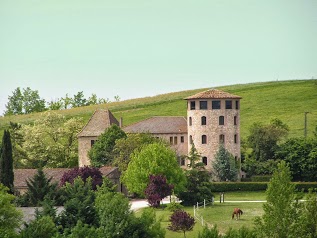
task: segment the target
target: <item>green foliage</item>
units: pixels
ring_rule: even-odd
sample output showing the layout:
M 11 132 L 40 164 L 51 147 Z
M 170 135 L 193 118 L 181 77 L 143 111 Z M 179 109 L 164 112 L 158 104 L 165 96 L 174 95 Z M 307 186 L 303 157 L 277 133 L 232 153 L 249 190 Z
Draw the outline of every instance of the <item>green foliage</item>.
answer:
M 292 176 L 294 181 L 317 181 L 317 173 L 316 175 L 317 167 L 317 138 L 291 138 L 281 145 L 280 149 L 277 153 L 277 156 L 281 159 L 286 161 L 290 166 Z
M 24 125 L 21 130 L 24 139 L 23 148 L 26 151 L 28 159 L 27 161 L 21 161 L 25 167 L 37 168 L 40 167 L 75 167 L 78 163 L 78 156 L 77 133 L 81 130 L 83 125 L 81 119 L 79 118 L 66 119 L 63 115 L 52 112 L 45 112 L 39 120 L 35 121 L 33 125 Z
M 23 166 L 23 162 L 21 161 L 26 161 L 27 159 L 27 154 L 25 150 L 23 148 L 23 143 L 24 141 L 23 136 L 21 132 L 21 128 L 22 128 L 21 124 L 10 122 L 9 133 L 10 131 L 12 146 L 13 166 L 15 168 L 22 168 Z
M 262 175 L 258 175 L 256 176 L 252 176 L 251 179 L 252 182 L 269 182 L 272 176 L 270 175 L 264 175 L 260 176 Z
M 222 181 L 236 181 L 237 179 L 238 174 L 237 165 L 235 160 L 233 156 L 225 149 L 223 145 L 220 145 L 218 152 L 216 154 L 215 159 L 212 164 L 213 170 L 214 173 L 217 180 Z
M 14 195 L 8 194 L 8 188 L 4 186 L 0 183 L 0 231 L 1 237 L 10 238 L 15 237 L 16 235 L 16 229 L 19 228 L 21 221 L 22 217 L 22 213 L 16 209 L 14 205 L 12 203 L 14 199 Z
M 63 227 L 63 229 L 68 228 L 72 228 L 76 225 L 78 221 L 82 221 L 84 224 L 93 225 L 98 225 L 98 219 L 97 214 L 94 203 L 95 199 L 95 194 L 91 188 L 91 180 L 87 179 L 86 183 L 80 178 L 76 178 L 73 184 L 67 183 L 63 188 L 66 197 L 66 201 L 64 204 L 64 209 L 58 217 L 57 219 L 58 221 L 57 223 Z
M 181 231 L 184 233 L 184 237 L 186 237 L 185 232 L 186 234 L 186 231 L 192 231 L 195 224 L 195 219 L 188 213 L 182 210 L 175 210 L 171 216 L 169 221 L 171 222 L 169 226 L 168 227 L 169 230 L 174 231 Z
M 114 158 L 113 165 L 118 167 L 121 172 L 127 171 L 126 170 L 131 159 L 131 154 L 136 150 L 140 151 L 141 148 L 145 145 L 151 144 L 152 143 L 160 141 L 152 135 L 148 133 L 137 133 L 135 134 L 127 134 L 127 137 L 116 140 L 113 152 L 115 153 Z
M 84 224 L 80 219 L 72 229 L 68 231 L 63 234 L 60 234 L 54 238 L 99 238 L 99 237 L 101 238 L 98 233 L 96 228 L 87 224 Z
M 44 216 L 34 220 L 23 229 L 21 233 L 21 238 L 29 238 L 40 237 L 51 238 L 57 235 L 57 229 L 55 225 L 55 224 L 50 216 Z
M 115 124 L 113 124 L 105 130 L 105 132 L 100 135 L 95 143 L 88 153 L 92 166 L 99 167 L 103 165 L 111 165 L 112 162 L 114 158 L 114 154 L 113 150 L 117 139 L 126 138 L 126 134 L 125 133 L 120 127 Z
M 267 189 L 267 182 L 212 182 L 211 185 L 211 191 L 214 192 L 220 192 L 239 191 L 262 191 Z
M 247 227 L 242 226 L 241 228 L 237 230 L 230 228 L 229 229 L 223 237 L 224 238 L 257 238 L 257 235 L 255 231 L 251 229 L 245 228 Z
M 40 206 L 44 200 L 45 198 L 55 200 L 59 201 L 58 200 L 60 195 L 58 190 L 57 183 L 51 183 L 52 178 L 47 178 L 45 174 L 41 168 L 40 168 L 34 176 L 34 177 L 26 181 L 28 187 L 27 192 L 21 197 L 24 197 L 25 204 L 21 204 L 21 205 L 26 206 Z
M 174 212 L 174 211 L 183 209 L 185 207 L 179 203 L 175 201 L 173 201 L 169 203 L 166 205 L 168 211 Z
M 263 206 L 264 213 L 262 217 L 257 219 L 255 222 L 256 227 L 259 231 L 260 237 L 273 237 L 286 238 L 290 236 L 298 227 L 295 220 L 298 220 L 297 205 L 295 201 L 295 185 L 291 183 L 291 175 L 290 170 L 286 163 L 283 161 L 278 165 L 278 169 L 274 172 L 271 180 L 269 184 L 266 192 L 267 196 L 267 203 L 264 203 Z
M 2 184 L 10 189 L 11 193 L 13 193 L 13 186 L 14 178 L 13 167 L 12 148 L 10 132 L 7 130 L 5 130 L 3 135 L 1 148 L 0 152 L 0 183 L 2 183 Z
M 279 160 L 275 160 L 271 159 L 264 161 L 257 161 L 256 159 L 248 157 L 243 161 L 242 166 L 242 170 L 246 172 L 248 177 L 252 177 L 255 175 L 259 176 L 264 175 L 272 175 L 273 171 L 277 168 L 277 164 L 281 161 Z
M 209 227 L 205 226 L 202 232 L 198 234 L 198 238 L 222 238 L 222 237 L 221 233 L 220 235 L 217 227 L 217 225 L 215 225 L 211 228 L 207 228 Z
M 273 119 L 270 124 L 266 125 L 262 125 L 261 123 L 254 123 L 250 129 L 250 134 L 247 139 L 250 147 L 252 150 L 251 157 L 258 161 L 266 161 L 274 158 L 275 153 L 278 149 L 278 142 L 279 142 L 288 135 L 289 127 L 280 120 L 278 119 Z
M 124 174 L 122 178 L 123 183 L 125 184 L 130 192 L 134 192 L 140 195 L 144 195 L 145 188 L 147 187 L 149 180 L 148 181 L 149 175 L 165 175 L 167 179 L 167 183 L 171 184 L 175 184 L 175 192 L 177 193 L 183 189 L 186 180 L 184 174 L 182 170 L 179 166 L 177 160 L 176 154 L 173 150 L 162 143 L 155 143 L 144 146 L 141 151 L 135 151 L 131 157 L 131 162 L 129 163 L 128 168 Z

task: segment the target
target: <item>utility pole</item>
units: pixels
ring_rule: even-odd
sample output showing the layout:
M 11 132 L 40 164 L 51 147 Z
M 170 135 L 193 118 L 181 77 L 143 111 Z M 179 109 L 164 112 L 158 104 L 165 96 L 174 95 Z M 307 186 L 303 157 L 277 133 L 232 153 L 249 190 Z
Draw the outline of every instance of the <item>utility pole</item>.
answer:
M 307 114 L 310 112 L 304 112 L 305 116 L 305 119 L 304 123 L 305 121 L 304 126 L 304 136 L 306 139 L 307 135 Z

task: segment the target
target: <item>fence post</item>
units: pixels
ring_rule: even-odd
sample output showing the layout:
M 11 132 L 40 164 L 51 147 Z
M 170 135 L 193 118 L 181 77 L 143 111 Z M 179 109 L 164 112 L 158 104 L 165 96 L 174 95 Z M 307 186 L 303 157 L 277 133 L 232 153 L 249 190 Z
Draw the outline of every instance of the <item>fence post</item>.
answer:
M 199 208 L 199 203 L 197 201 L 197 211 Z
M 194 217 L 196 217 L 196 213 L 195 206 L 194 204 Z

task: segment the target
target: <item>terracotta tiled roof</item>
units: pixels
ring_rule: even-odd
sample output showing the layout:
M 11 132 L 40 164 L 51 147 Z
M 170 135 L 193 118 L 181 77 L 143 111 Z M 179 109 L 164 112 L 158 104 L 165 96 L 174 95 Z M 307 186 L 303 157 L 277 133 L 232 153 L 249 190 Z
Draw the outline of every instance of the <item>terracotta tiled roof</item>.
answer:
M 37 172 L 37 169 L 14 169 L 14 187 L 18 189 L 21 188 L 26 188 L 27 186 L 26 180 L 32 179 Z M 52 178 L 51 182 L 55 182 L 59 183 L 64 173 L 70 170 L 70 168 L 52 168 L 48 169 L 42 169 L 45 174 L 47 178 Z M 119 168 L 115 167 L 113 167 L 105 166 L 100 168 L 100 172 L 101 172 L 103 176 L 106 176 L 110 178 L 115 178 L 119 176 L 115 173 L 117 173 Z
M 155 116 L 157 117 L 152 117 L 136 123 L 123 128 L 123 130 L 127 133 L 147 133 L 156 134 L 183 133 L 187 133 L 187 122 L 185 118 L 184 117 L 176 116 Z
M 94 113 L 88 122 L 81 131 L 80 133 L 79 131 L 78 137 L 98 136 L 104 132 L 106 128 L 107 128 L 113 124 L 115 124 L 119 125 L 119 123 L 117 120 L 109 110 L 105 110 L 99 109 L 94 112 Z
M 220 90 L 214 89 L 210 89 L 212 90 L 209 90 L 202 92 L 196 94 L 185 98 L 186 100 L 191 99 L 227 99 L 241 99 L 241 97 L 236 95 L 231 94 Z

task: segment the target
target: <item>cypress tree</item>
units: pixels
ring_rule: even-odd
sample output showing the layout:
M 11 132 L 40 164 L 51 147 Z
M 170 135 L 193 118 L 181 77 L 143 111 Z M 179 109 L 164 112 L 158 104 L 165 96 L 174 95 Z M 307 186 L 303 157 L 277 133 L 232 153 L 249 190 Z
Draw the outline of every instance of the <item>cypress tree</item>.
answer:
M 0 163 L 0 171 L 1 169 L 0 178 L 0 182 L 4 185 L 9 188 L 11 193 L 13 193 L 13 184 L 14 180 L 13 165 L 12 150 L 12 146 L 10 134 L 8 130 L 5 130 L 4 133 L 2 140 L 2 145 Z

